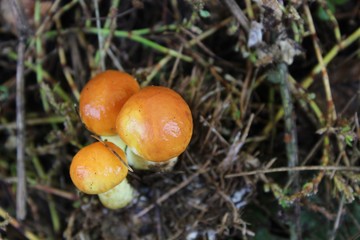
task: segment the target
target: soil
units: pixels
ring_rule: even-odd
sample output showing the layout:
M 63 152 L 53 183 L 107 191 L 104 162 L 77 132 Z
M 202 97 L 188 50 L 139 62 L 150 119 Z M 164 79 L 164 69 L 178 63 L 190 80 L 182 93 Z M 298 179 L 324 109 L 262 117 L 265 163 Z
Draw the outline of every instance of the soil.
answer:
M 18 5 L 2 0 L 0 7 L 0 239 L 273 239 L 358 239 L 360 230 L 359 141 L 360 131 L 358 114 L 360 109 L 359 13 L 360 2 L 354 0 L 300 1 L 260 1 L 208 0 L 150 1 L 82 0 L 50 1 L 20 0 Z M 194 126 L 192 140 L 171 171 L 163 172 L 136 170 L 128 174 L 128 180 L 138 194 L 130 205 L 117 211 L 104 208 L 96 195 L 87 195 L 78 191 L 70 179 L 69 169 L 73 156 L 84 146 L 97 141 L 81 122 L 77 109 L 80 91 L 91 77 L 106 69 L 115 69 L 125 71 L 133 75 L 142 87 L 150 85 L 166 86 L 178 92 L 191 107 Z M 22 113 L 18 107 L 22 96 L 24 100 L 25 128 L 22 132 L 17 124 Z M 23 198 L 18 196 L 21 182 L 26 182 L 26 193 Z M 25 168 L 20 165 L 21 151 L 24 151 Z M 23 60 L 18 46 L 25 46 Z M 20 83 L 24 83 L 24 93 L 19 92 Z M 25 206 L 26 215 L 20 215 Z

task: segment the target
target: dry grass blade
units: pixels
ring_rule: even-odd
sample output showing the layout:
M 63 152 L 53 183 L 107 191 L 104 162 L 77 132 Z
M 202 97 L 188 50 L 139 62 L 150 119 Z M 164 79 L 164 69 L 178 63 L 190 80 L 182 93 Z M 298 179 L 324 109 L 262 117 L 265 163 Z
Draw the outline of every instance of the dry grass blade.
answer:
M 233 0 L 224 0 L 225 4 L 227 5 L 229 9 L 235 17 L 239 22 L 243 28 L 247 31 L 249 31 L 249 22 L 246 16 L 235 1 Z
M 91 135 L 93 138 L 100 142 L 114 154 L 128 169 L 130 172 L 134 172 L 134 170 L 130 167 L 128 163 L 124 161 L 118 153 L 114 150 L 106 143 L 108 141 L 104 141 L 102 140 L 98 137 L 94 135 Z
M 333 166 L 299 166 L 295 167 L 284 167 L 278 168 L 264 169 L 260 169 L 258 170 L 239 173 L 235 173 L 226 175 L 225 177 L 228 178 L 240 177 L 252 175 L 263 174 L 291 171 L 347 171 L 360 172 L 360 167 L 353 167 Z
M 15 219 L 8 214 L 4 209 L 0 207 L 0 218 L 1 216 L 4 220 L 5 221 L 0 224 L 8 225 L 6 224 L 10 224 L 20 231 L 21 231 L 22 227 L 22 225 Z M 24 232 L 25 237 L 29 239 L 30 240 L 39 240 L 40 238 L 31 232 L 25 229 Z
M 240 151 L 244 145 L 250 129 L 252 123 L 254 119 L 255 114 L 251 114 L 248 121 L 244 131 L 242 135 L 239 131 L 236 135 L 230 147 L 229 146 L 230 149 L 225 159 L 218 166 L 221 171 L 226 172 L 230 169 L 233 164 L 233 161 L 236 160 L 237 156 L 238 156 Z

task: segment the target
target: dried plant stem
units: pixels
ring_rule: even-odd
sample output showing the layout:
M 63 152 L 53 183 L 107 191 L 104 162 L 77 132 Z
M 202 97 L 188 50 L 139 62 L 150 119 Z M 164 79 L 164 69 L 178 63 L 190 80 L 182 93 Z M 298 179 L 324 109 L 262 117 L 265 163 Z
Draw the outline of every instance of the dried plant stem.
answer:
M 285 135 L 284 139 L 286 146 L 286 152 L 288 163 L 288 167 L 291 168 L 299 165 L 298 156 L 297 133 L 296 128 L 296 124 L 294 118 L 293 105 L 290 90 L 289 88 L 288 71 L 287 65 L 284 63 L 279 63 L 278 66 L 280 86 L 280 92 L 282 101 L 282 105 L 284 109 Z M 290 223 L 290 231 L 291 239 L 301 239 L 300 206 L 298 202 L 295 202 L 294 211 L 293 222 Z M 290 171 L 288 172 L 290 180 L 293 182 L 293 188 L 294 192 L 299 191 L 299 176 L 298 172 L 294 171 Z
M 339 208 L 337 213 L 336 220 L 335 220 L 333 229 L 330 240 L 334 240 L 336 238 L 336 234 L 340 224 L 340 220 L 343 213 L 343 209 L 345 201 L 345 199 L 344 194 L 341 198 Z
M 250 0 L 245 0 L 246 8 L 247 15 L 249 16 L 250 20 L 253 20 L 255 18 L 254 11 L 252 5 L 252 1 Z
M 25 130 L 25 108 L 24 71 L 24 61 L 25 43 L 25 39 L 21 37 L 18 46 L 18 58 L 16 80 L 16 108 L 17 116 L 16 114 L 17 137 L 17 174 L 18 180 L 16 202 L 16 213 L 17 219 L 21 220 L 25 218 L 26 214 L 26 200 L 27 196 L 26 185 L 25 159 L 25 143 L 26 139 Z
M 100 62 L 100 63 L 102 70 L 105 70 L 105 53 L 107 53 L 110 46 L 113 35 L 113 31 L 115 31 L 116 27 L 116 21 L 117 9 L 120 1 L 118 0 L 112 0 L 112 4 L 109 11 L 108 16 L 106 20 L 104 25 L 104 29 L 110 29 L 110 33 L 104 40 L 104 36 L 100 34 L 98 34 L 99 45 L 99 49 L 96 53 L 95 58 L 96 63 Z M 101 30 L 100 17 L 99 15 L 98 17 L 98 6 L 97 0 L 93 0 L 96 2 L 95 8 L 96 12 L 96 20 L 97 28 Z
M 12 10 L 14 15 L 17 20 L 16 24 L 19 36 L 18 39 L 19 40 L 17 52 L 18 56 L 17 60 L 16 77 L 16 115 L 17 137 L 17 179 L 18 179 L 16 199 L 16 215 L 17 219 L 21 220 L 25 219 L 26 215 L 26 201 L 27 197 L 26 184 L 25 157 L 25 144 L 26 140 L 25 127 L 25 94 L 24 71 L 24 63 L 25 47 L 26 39 L 29 34 L 30 28 L 28 25 L 25 15 L 18 1 L 11 1 Z
M 150 73 L 151 74 L 148 74 L 145 81 L 141 83 L 142 88 L 143 87 L 149 85 L 151 81 L 156 75 L 160 70 L 162 68 L 172 59 L 172 56 L 168 55 L 164 57 L 155 65 Z
M 319 41 L 317 36 L 316 31 L 310 10 L 308 5 L 304 3 L 304 11 L 307 18 L 309 28 L 312 38 L 316 56 L 321 68 L 323 83 L 326 96 L 327 104 L 328 107 L 327 112 L 327 126 L 331 126 L 332 122 L 337 119 L 336 118 L 336 113 L 335 106 L 333 102 L 332 94 L 331 90 L 329 77 L 327 72 L 326 65 L 322 56 L 321 50 L 319 45 Z
M 341 41 L 341 33 L 339 25 L 336 18 L 333 13 L 330 9 L 326 1 L 319 1 L 319 2 L 325 10 L 327 15 L 328 15 L 330 21 L 333 25 L 334 31 L 334 35 L 338 43 L 342 42 Z
M 315 101 L 315 100 L 310 98 L 304 88 L 301 88 L 301 86 L 298 86 L 296 81 L 290 74 L 289 77 L 288 76 L 290 86 L 295 95 L 299 97 L 300 98 L 297 98 L 300 103 L 300 106 L 304 108 L 305 110 L 308 104 L 310 108 L 315 115 L 320 125 L 321 126 L 325 126 L 326 120 L 323 113 L 318 105 Z
M 293 114 L 293 105 L 291 95 L 288 84 L 288 76 L 287 65 L 284 63 L 279 63 L 279 70 L 281 74 L 280 92 L 282 99 L 282 103 L 284 110 L 285 132 L 285 137 L 286 149 L 288 161 L 288 165 L 290 168 L 298 165 L 298 158 L 297 139 L 296 126 Z M 294 174 L 290 173 L 291 178 L 295 178 Z
M 227 6 L 231 12 L 243 28 L 247 31 L 249 31 L 249 22 L 247 18 L 241 9 L 235 1 L 236 0 L 223 0 L 224 2 Z
M 48 13 L 45 17 L 44 19 L 36 30 L 35 36 L 36 35 L 42 35 L 44 31 L 50 23 L 52 19 L 52 18 L 57 11 L 58 7 L 61 2 L 61 0 L 55 0 L 52 4 L 51 8 L 50 8 Z
M 200 42 L 208 37 L 212 35 L 218 30 L 223 27 L 224 27 L 230 23 L 232 19 L 231 18 L 227 18 L 221 21 L 221 22 L 217 24 L 195 37 L 185 44 L 185 46 L 189 48 L 194 45 Z
M 43 35 L 39 34 L 35 36 L 35 42 L 36 48 L 35 46 L 36 52 L 36 75 L 37 81 L 39 85 L 40 91 L 40 96 L 43 107 L 46 113 L 50 110 L 49 102 L 46 99 L 46 95 L 43 88 L 42 89 L 43 79 L 43 73 L 42 62 L 44 55 L 44 53 L 42 45 L 42 36 Z M 36 27 L 40 25 L 41 18 L 40 9 L 40 1 L 36 1 L 35 6 L 34 20 L 35 24 Z
M 77 200 L 79 199 L 78 195 L 74 194 L 75 193 L 70 193 L 63 190 L 54 188 L 50 186 L 44 185 L 35 184 L 34 186 L 30 186 L 33 188 L 46 193 L 49 194 L 51 194 L 59 197 L 73 201 Z
M 72 101 L 71 99 L 65 91 L 64 91 L 60 85 L 56 85 L 52 90 L 56 93 L 66 102 L 71 103 Z M 27 68 L 35 72 L 36 72 L 36 65 L 34 65 L 30 60 L 26 60 L 25 59 L 24 64 L 26 67 Z M 43 79 L 44 77 L 47 81 L 54 82 L 54 78 L 46 71 L 43 69 L 42 68 Z M 7 56 L 11 59 L 16 60 L 18 59 L 18 55 L 14 52 L 8 52 Z
M 347 171 L 360 172 L 360 167 L 356 167 L 336 166 L 298 166 L 296 167 L 284 167 L 268 169 L 261 169 L 252 171 L 237 173 L 229 174 L 224 177 L 228 178 L 241 177 L 252 175 L 265 174 L 281 172 L 296 171 Z
M 106 36 L 112 34 L 112 33 L 117 37 L 126 37 L 132 40 L 154 49 L 160 52 L 171 55 L 171 56 L 180 58 L 182 60 L 187 62 L 191 62 L 194 60 L 189 56 L 187 56 L 180 53 L 172 49 L 163 46 L 157 43 L 147 39 L 133 32 L 121 31 L 112 31 L 108 29 L 107 29 L 86 28 L 88 29 L 83 30 L 88 33 L 98 34 L 99 30 L 100 31 L 102 35 Z
M 39 240 L 40 238 L 28 230 L 22 230 L 23 228 L 19 222 L 8 214 L 1 206 L 0 209 L 0 217 L 4 219 L 7 223 L 12 225 L 16 230 L 17 228 L 19 232 L 23 231 L 26 238 L 30 240 Z
M 56 12 L 53 17 L 53 19 L 59 19 L 65 12 L 69 10 L 79 2 L 81 0 L 72 0 L 72 1 L 66 4 L 60 8 L 61 9 L 56 10 Z
M 187 48 L 189 48 L 199 43 L 203 40 L 215 33 L 216 31 L 225 26 L 231 21 L 231 18 L 227 18 L 218 24 L 207 30 L 195 37 L 190 40 L 183 45 Z M 158 62 L 147 77 L 145 81 L 140 85 L 145 86 L 146 86 L 150 84 L 151 80 L 154 78 L 161 68 L 162 68 L 174 57 L 170 55 L 167 55 Z M 138 34 L 142 34 L 147 33 L 144 28 L 144 30 L 136 30 L 134 31 Z M 168 28 L 170 30 L 174 30 L 177 28 L 173 28 L 173 25 L 169 25 Z M 177 62 L 179 58 L 180 59 L 181 58 L 177 57 Z
M 58 211 L 57 211 L 55 202 L 52 196 L 53 195 L 48 194 L 47 197 L 48 206 L 51 218 L 53 229 L 55 233 L 59 233 L 61 229 L 60 218 Z
M 61 32 L 62 26 L 60 20 L 56 18 L 55 21 L 57 29 L 59 32 L 57 40 L 58 40 L 58 51 L 60 62 L 62 66 L 66 80 L 67 80 L 68 84 L 70 87 L 74 96 L 78 101 L 80 97 L 80 93 L 75 83 L 73 76 L 72 76 L 70 67 L 68 66 L 65 52 L 64 47 L 64 43 Z
M 47 117 L 44 117 L 27 119 L 25 120 L 25 124 L 29 126 L 41 125 L 59 123 L 63 123 L 66 119 L 66 117 L 62 116 L 51 116 Z M 0 124 L 0 130 L 7 129 L 14 129 L 18 126 L 16 126 L 16 122 L 12 122 L 8 123 Z
M 100 67 L 103 72 L 105 69 L 105 53 L 103 47 L 104 49 L 104 39 L 100 31 L 98 31 L 97 38 L 98 36 L 99 50 L 100 59 L 99 57 L 100 65 Z M 100 30 L 101 28 L 100 16 L 99 9 L 98 0 L 93 0 L 94 5 L 95 7 L 96 25 L 97 29 Z
M 360 28 L 359 28 L 349 36 L 336 45 L 324 56 L 323 60 L 325 65 L 328 65 L 337 55 L 340 51 L 348 47 L 360 38 Z M 308 76 L 301 82 L 301 86 L 306 89 L 310 87 L 313 84 L 314 80 L 314 76 L 320 72 L 322 68 L 321 64 L 317 64 L 312 70 Z

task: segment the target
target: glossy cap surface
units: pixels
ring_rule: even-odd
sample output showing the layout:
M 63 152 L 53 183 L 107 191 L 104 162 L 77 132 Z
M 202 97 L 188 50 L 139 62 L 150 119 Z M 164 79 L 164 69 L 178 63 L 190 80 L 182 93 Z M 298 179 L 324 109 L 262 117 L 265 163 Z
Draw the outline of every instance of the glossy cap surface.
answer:
M 189 107 L 182 97 L 177 93 L 169 88 L 156 86 L 151 86 L 142 89 L 131 97 L 124 105 L 117 118 L 116 126 L 119 136 L 134 153 L 149 161 L 160 162 L 166 161 L 181 154 L 187 147 L 191 139 L 193 128 L 193 124 L 191 112 Z
M 70 176 L 75 186 L 81 191 L 88 194 L 96 194 L 103 193 L 111 189 L 117 185 L 127 176 L 128 170 L 126 166 L 122 162 L 109 148 L 116 152 L 125 162 L 126 158 L 124 152 L 119 148 L 110 142 L 106 142 L 107 148 L 102 142 L 96 142 L 81 149 L 73 158 L 70 168 Z
M 79 109 L 81 120 L 90 131 L 98 135 L 106 136 L 115 135 L 116 133 L 115 126 L 116 118 L 120 110 L 129 97 L 139 91 L 140 87 L 136 80 L 130 75 L 124 72 L 112 70 L 108 70 L 97 75 L 87 83 L 81 92 L 80 98 Z

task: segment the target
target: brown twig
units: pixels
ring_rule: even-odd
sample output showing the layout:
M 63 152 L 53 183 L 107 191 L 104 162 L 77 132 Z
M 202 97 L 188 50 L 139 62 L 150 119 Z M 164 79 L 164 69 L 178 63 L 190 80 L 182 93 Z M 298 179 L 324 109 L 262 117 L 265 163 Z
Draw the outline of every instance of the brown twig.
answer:
M 227 155 L 223 161 L 219 164 L 219 168 L 223 170 L 224 171 L 228 169 L 232 166 L 232 162 L 236 159 L 236 156 L 238 156 L 240 151 L 244 145 L 247 137 L 249 133 L 250 128 L 255 116 L 254 114 L 251 114 L 248 121 L 243 133 L 238 132 L 233 142 L 229 148 L 228 154 Z
M 23 231 L 23 233 L 27 239 L 32 240 L 36 240 L 40 239 L 40 238 L 28 230 L 24 229 L 24 226 L 23 226 L 15 219 L 8 214 L 4 209 L 0 207 L 0 217 L 5 219 L 5 221 L 9 224 L 11 224 L 14 228 L 19 230 L 19 232 Z
M 336 238 L 336 234 L 340 224 L 340 220 L 343 213 L 343 209 L 345 200 L 345 198 L 346 197 L 342 196 L 337 214 L 336 219 L 334 223 L 334 226 L 331 237 L 330 239 L 333 240 Z
M 251 175 L 264 174 L 280 172 L 293 171 L 318 171 L 316 170 L 323 171 L 349 171 L 360 172 L 360 167 L 355 167 L 335 166 L 298 166 L 296 167 L 283 167 L 268 169 L 262 169 L 251 171 L 246 172 L 229 174 L 224 177 L 226 178 L 230 178 L 247 176 Z
M 249 22 L 245 15 L 238 5 L 235 1 L 236 0 L 224 0 L 224 2 L 228 7 L 229 9 L 240 24 L 246 31 L 249 31 Z
M 57 189 L 50 186 L 42 185 L 37 184 L 37 185 L 32 186 L 32 188 L 51 194 L 61 197 L 65 199 L 71 200 L 74 201 L 79 199 L 79 198 L 76 194 L 67 192 L 60 189 Z

